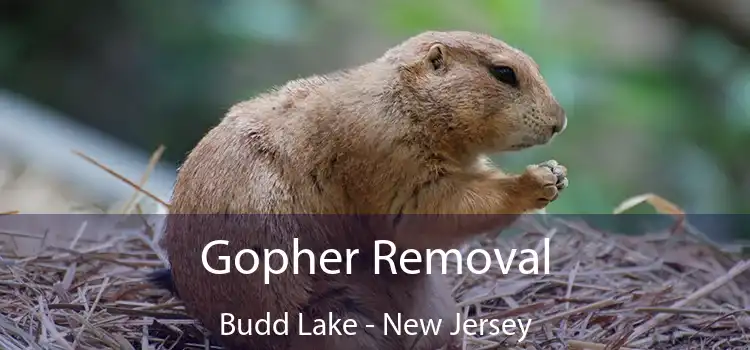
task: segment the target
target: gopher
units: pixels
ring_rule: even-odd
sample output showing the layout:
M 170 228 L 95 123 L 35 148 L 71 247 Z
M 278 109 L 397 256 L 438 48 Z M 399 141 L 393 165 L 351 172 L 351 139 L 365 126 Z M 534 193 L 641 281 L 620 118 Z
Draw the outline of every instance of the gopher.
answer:
M 236 332 L 218 338 L 228 349 L 393 350 L 460 349 L 459 336 L 449 334 L 455 329 L 457 307 L 443 274 L 373 273 L 372 259 L 375 240 L 390 240 L 399 251 L 454 248 L 478 234 L 508 226 L 519 215 L 549 205 L 568 184 L 566 169 L 553 160 L 528 166 L 522 174 L 507 174 L 490 164 L 488 155 L 547 144 L 567 127 L 567 115 L 548 87 L 535 61 L 522 51 L 488 35 L 462 31 L 442 32 L 430 31 L 411 37 L 371 62 L 347 70 L 296 80 L 233 106 L 217 126 L 210 130 L 190 153 L 178 172 L 165 233 L 160 244 L 167 254 L 171 269 L 154 273 L 152 281 L 169 289 L 185 303 L 187 311 L 215 335 L 223 334 L 222 314 L 230 313 L 244 325 L 263 318 L 288 320 L 288 331 L 266 335 L 256 329 L 242 336 Z M 278 249 L 292 255 L 294 237 L 298 245 L 318 255 L 326 249 L 358 249 L 350 274 L 294 273 L 292 267 L 272 276 L 267 285 L 261 273 L 210 274 L 202 263 L 202 251 L 211 240 L 227 240 L 230 244 L 213 247 L 206 257 L 212 265 L 247 248 L 259 253 L 260 265 L 281 266 L 280 256 L 261 253 L 265 249 Z M 439 333 L 414 336 L 384 331 L 384 315 L 400 316 L 404 319 L 443 320 Z M 301 335 L 313 328 L 313 320 L 330 317 L 357 321 L 356 334 Z M 311 271 L 315 262 L 302 257 L 301 271 Z

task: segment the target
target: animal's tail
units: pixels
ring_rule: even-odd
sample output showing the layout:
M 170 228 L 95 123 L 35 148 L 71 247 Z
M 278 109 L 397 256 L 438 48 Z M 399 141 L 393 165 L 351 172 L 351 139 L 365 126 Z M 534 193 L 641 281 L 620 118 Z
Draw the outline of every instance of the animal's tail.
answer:
M 164 268 L 152 272 L 148 274 L 147 278 L 148 282 L 157 287 L 163 289 L 167 290 L 175 296 L 179 297 L 175 287 L 173 277 L 170 268 Z

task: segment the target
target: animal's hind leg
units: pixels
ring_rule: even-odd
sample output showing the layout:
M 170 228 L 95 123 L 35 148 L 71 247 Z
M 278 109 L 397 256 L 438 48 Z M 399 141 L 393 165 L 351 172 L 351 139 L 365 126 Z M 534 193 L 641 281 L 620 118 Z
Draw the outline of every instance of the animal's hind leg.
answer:
M 289 350 L 305 349 L 316 350 L 408 350 L 403 347 L 403 340 L 397 335 L 392 332 L 386 334 L 383 327 L 384 313 L 396 307 L 387 300 L 381 300 L 382 295 L 374 290 L 373 285 L 368 283 L 342 283 L 330 282 L 325 284 L 325 290 L 318 294 L 303 311 L 303 319 L 302 330 L 298 329 L 298 324 L 290 328 L 291 338 Z M 337 322 L 334 332 L 325 326 L 325 335 L 299 335 L 303 331 L 310 334 L 316 324 L 321 324 L 321 319 L 327 325 L 333 322 Z M 356 323 L 356 326 L 344 328 L 346 324 Z M 352 335 L 346 334 L 344 330 L 349 330 Z
M 342 335 L 336 333 L 330 334 L 327 328 L 324 335 L 299 335 L 299 331 L 295 334 L 291 335 L 291 340 L 289 350 L 305 349 L 316 350 L 405 350 L 397 339 L 391 335 L 387 336 L 383 334 L 383 329 L 374 322 L 366 317 L 355 312 L 347 312 L 343 313 L 333 313 L 332 320 L 340 320 L 338 329 L 342 331 Z M 352 333 L 356 333 L 352 335 L 343 334 L 343 325 L 345 320 L 353 320 L 357 323 L 357 327 L 347 328 Z M 308 333 L 312 331 L 314 325 L 311 317 L 305 315 L 304 331 Z M 323 318 L 328 322 L 328 317 Z M 372 325 L 372 327 L 366 327 L 366 325 Z
M 409 350 L 457 350 L 462 348 L 461 334 L 453 334 L 458 327 L 458 322 L 459 309 L 451 295 L 450 285 L 443 275 L 439 274 L 410 276 L 410 280 L 395 284 L 391 284 L 389 294 L 397 297 L 395 302 L 405 306 L 403 313 L 404 319 L 413 319 L 425 322 L 432 322 L 435 326 L 432 330 L 425 333 L 420 332 L 419 336 L 410 336 L 403 338 L 403 346 Z

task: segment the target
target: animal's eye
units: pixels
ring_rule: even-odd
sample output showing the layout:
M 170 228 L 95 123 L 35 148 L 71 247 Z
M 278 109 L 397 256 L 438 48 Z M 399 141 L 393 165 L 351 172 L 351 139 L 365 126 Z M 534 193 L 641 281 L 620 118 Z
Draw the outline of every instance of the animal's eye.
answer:
M 490 69 L 491 74 L 498 80 L 504 83 L 514 87 L 518 87 L 518 82 L 517 77 L 513 69 L 509 67 L 505 66 L 491 66 Z

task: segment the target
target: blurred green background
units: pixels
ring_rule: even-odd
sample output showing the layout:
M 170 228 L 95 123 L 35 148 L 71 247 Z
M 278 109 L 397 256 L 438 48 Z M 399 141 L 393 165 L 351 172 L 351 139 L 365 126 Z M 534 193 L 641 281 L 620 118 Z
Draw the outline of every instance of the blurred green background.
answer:
M 571 183 L 570 190 L 548 209 L 555 213 L 609 213 L 621 200 L 645 192 L 655 192 L 693 213 L 750 213 L 750 162 L 744 154 L 750 147 L 750 2 L 743 0 L 702 1 L 612 0 L 446 0 L 376 1 L 302 0 L 60 1 L 0 0 L 0 87 L 27 97 L 150 153 L 162 143 L 168 148 L 163 159 L 177 166 L 184 156 L 232 104 L 291 79 L 355 65 L 374 59 L 390 46 L 423 30 L 459 29 L 487 32 L 533 55 L 554 92 L 569 114 L 569 129 L 551 145 L 502 157 L 501 164 L 510 171 L 519 171 L 526 164 L 555 158 L 569 167 Z

